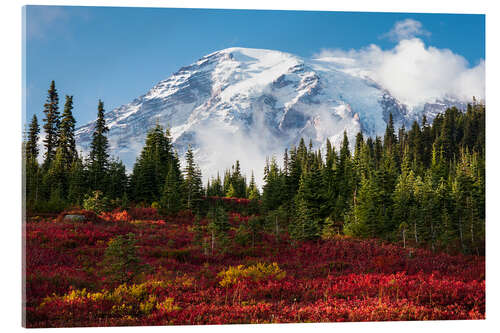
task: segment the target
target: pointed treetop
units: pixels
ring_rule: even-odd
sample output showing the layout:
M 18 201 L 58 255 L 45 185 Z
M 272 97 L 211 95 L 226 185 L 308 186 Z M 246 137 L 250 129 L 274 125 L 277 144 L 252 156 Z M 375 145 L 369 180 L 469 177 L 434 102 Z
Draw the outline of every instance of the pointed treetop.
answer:
M 29 126 L 27 142 L 25 147 L 26 151 L 26 157 L 28 160 L 31 159 L 37 159 L 39 151 L 38 146 L 38 142 L 40 130 L 40 128 L 38 124 L 38 120 L 36 116 L 36 114 L 34 114 L 32 118 L 32 120 Z

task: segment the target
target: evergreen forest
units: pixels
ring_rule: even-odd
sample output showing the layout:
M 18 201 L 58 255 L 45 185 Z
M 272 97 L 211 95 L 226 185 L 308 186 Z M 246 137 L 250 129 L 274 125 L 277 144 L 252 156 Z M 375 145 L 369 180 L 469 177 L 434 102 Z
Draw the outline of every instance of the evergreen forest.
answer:
M 188 210 L 200 219 L 209 218 L 211 232 L 222 245 L 229 227 L 226 216 L 228 209 L 221 198 L 247 199 L 246 213 L 255 217 L 243 226 L 252 236 L 262 231 L 273 234 L 288 233 L 291 243 L 332 238 L 337 234 L 358 238 L 373 238 L 436 250 L 484 255 L 485 227 L 485 105 L 474 100 L 463 111 L 453 107 L 438 115 L 431 122 L 424 118 L 408 127 L 395 128 L 392 115 L 388 115 L 386 132 L 383 137 L 366 137 L 359 132 L 354 142 L 349 142 L 346 132 L 339 148 L 326 141 L 326 150 L 322 151 L 301 139 L 298 145 L 279 153 L 279 157 L 271 156 L 263 167 L 264 171 L 263 187 L 258 187 L 254 175 L 244 175 L 239 160 L 221 174 L 216 171 L 205 184 L 192 146 L 180 157 L 173 144 L 169 130 L 158 123 L 148 133 L 141 152 L 129 175 L 122 161 L 112 157 L 109 147 L 104 102 L 97 102 L 97 119 L 88 156 L 78 152 L 75 140 L 75 119 L 73 115 L 73 96 L 67 96 L 61 101 L 53 80 L 47 94 L 41 121 L 35 114 L 27 126 L 23 140 L 24 181 L 26 210 L 29 214 L 58 213 L 67 209 L 79 207 L 99 213 L 119 208 L 152 207 L 165 216 L 173 216 Z M 186 159 L 183 168 L 180 159 Z M 41 140 L 41 127 L 45 135 Z

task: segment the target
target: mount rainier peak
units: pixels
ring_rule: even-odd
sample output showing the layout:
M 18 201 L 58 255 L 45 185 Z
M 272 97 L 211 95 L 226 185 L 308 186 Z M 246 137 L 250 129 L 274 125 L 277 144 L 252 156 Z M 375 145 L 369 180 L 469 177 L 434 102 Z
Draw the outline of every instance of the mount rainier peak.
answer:
M 266 157 L 275 154 L 280 159 L 284 149 L 298 143 L 301 137 L 316 147 L 322 147 L 328 137 L 334 145 L 339 145 L 345 129 L 352 144 L 359 130 L 368 136 L 383 135 L 390 112 L 397 126 L 404 124 L 408 127 L 414 120 L 420 120 L 424 112 L 431 121 L 435 115 L 458 102 L 434 101 L 411 110 L 392 96 L 388 91 L 369 78 L 343 70 L 336 58 L 306 59 L 279 51 L 243 48 L 229 48 L 206 55 L 191 65 L 183 67 L 166 79 L 161 81 L 144 95 L 107 113 L 104 118 L 110 130 L 108 134 L 111 154 L 120 158 L 130 171 L 144 144 L 147 132 L 157 123 L 170 128 L 174 146 L 182 158 L 189 144 L 195 149 L 195 157 L 201 168 L 205 180 L 230 167 L 238 158 L 247 176 L 252 169 L 260 184 Z M 89 149 L 95 122 L 91 122 L 76 130 L 77 145 L 85 152 Z

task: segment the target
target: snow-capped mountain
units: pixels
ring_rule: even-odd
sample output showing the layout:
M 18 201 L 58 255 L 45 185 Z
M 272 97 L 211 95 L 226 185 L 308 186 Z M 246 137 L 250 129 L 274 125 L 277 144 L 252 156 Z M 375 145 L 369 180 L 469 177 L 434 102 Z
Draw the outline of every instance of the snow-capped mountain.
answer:
M 277 51 L 245 48 L 228 48 L 205 56 L 193 64 L 181 68 L 168 78 L 160 82 L 144 95 L 106 114 L 106 122 L 110 130 L 108 134 L 112 155 L 119 157 L 130 171 L 143 146 L 147 132 L 159 122 L 163 127 L 170 127 L 174 145 L 182 158 L 189 144 L 195 149 L 195 156 L 201 167 L 205 179 L 229 167 L 238 159 L 248 176 L 253 169 L 257 179 L 261 179 L 266 156 L 276 154 L 279 160 L 284 149 L 298 143 L 302 136 L 307 142 L 311 139 L 315 147 L 322 147 L 328 137 L 334 145 L 339 145 L 345 129 L 352 144 L 356 134 L 360 131 L 369 136 L 383 135 L 389 115 L 393 114 L 396 126 L 409 125 L 426 113 L 429 120 L 455 102 L 451 101 L 433 101 L 418 108 L 410 108 L 400 102 L 381 86 L 361 73 L 343 71 L 335 59 L 304 59 L 294 55 Z M 94 126 L 92 122 L 76 130 L 77 143 L 83 151 L 88 151 Z

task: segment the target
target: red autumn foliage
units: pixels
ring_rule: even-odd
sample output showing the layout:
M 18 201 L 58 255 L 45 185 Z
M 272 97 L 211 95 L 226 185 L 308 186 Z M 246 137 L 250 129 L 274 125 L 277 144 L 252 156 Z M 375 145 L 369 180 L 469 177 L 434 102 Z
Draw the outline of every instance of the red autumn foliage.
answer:
M 139 207 L 133 207 L 128 210 L 128 213 L 132 219 L 137 220 L 155 220 L 160 218 L 158 214 L 158 210 L 154 208 L 150 208 L 146 207 L 147 208 Z
M 211 197 L 206 197 L 207 200 L 211 202 L 215 202 L 220 201 L 227 203 L 238 205 L 246 205 L 250 204 L 251 200 L 249 199 L 244 198 L 228 197 L 223 197 L 209 196 Z
M 264 233 L 254 248 L 248 248 L 233 241 L 226 252 L 220 250 L 211 256 L 195 238 L 193 215 L 187 212 L 161 220 L 153 209 L 138 209 L 131 212 L 117 211 L 100 215 L 104 223 L 88 222 L 73 223 L 59 218 L 26 223 L 26 326 L 33 327 L 103 326 L 138 325 L 319 322 L 359 321 L 485 319 L 485 257 L 433 253 L 425 249 L 405 248 L 375 240 L 363 240 L 341 237 L 313 242 L 305 242 L 290 246 L 285 232 L 279 242 L 273 235 Z M 129 284 L 120 286 L 105 276 L 101 264 L 109 239 L 130 233 L 136 234 L 138 257 L 147 268 Z M 278 279 L 271 275 L 256 279 L 242 276 L 234 279 L 233 283 L 221 285 L 220 273 L 237 266 L 248 267 L 260 263 L 275 263 L 287 274 Z M 249 218 L 238 213 L 229 213 L 229 219 L 234 228 Z
M 123 222 L 129 222 L 132 220 L 132 216 L 129 214 L 127 210 L 115 210 L 111 212 L 104 212 L 100 214 L 100 217 L 104 220 L 108 222 L 116 221 Z

